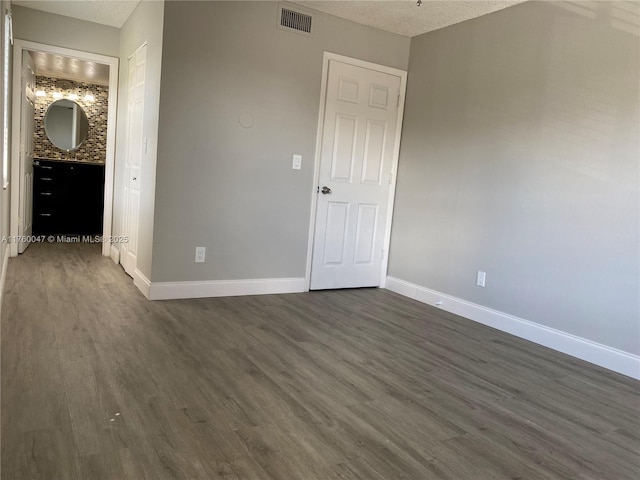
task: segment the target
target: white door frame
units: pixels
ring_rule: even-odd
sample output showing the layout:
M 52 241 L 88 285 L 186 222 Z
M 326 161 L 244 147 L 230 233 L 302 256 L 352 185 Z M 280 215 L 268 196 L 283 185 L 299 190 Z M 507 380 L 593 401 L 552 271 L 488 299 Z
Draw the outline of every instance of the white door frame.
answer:
M 102 255 L 110 257 L 112 226 L 115 156 L 116 121 L 119 59 L 118 58 L 18 39 L 15 39 L 13 48 L 12 121 L 11 150 L 11 201 L 10 234 L 14 239 L 18 234 L 18 223 L 20 192 L 19 154 L 20 144 L 20 95 L 16 95 L 21 90 L 22 62 L 22 55 L 24 50 L 49 53 L 100 63 L 109 66 L 109 85 L 107 123 L 103 222 L 103 232 Z M 10 256 L 14 257 L 18 255 L 18 242 L 10 242 Z
M 397 76 L 401 79 L 399 104 L 398 108 L 395 141 L 391 172 L 391 182 L 389 193 L 388 206 L 383 245 L 384 255 L 381 266 L 380 288 L 385 288 L 388 265 L 389 250 L 397 174 L 404 109 L 404 101 L 406 94 L 407 72 L 402 70 L 368 62 L 325 51 L 323 57 L 322 79 L 316 143 L 314 165 L 314 173 L 311 197 L 311 210 L 307 252 L 307 258 L 305 276 L 305 293 L 310 290 L 311 273 L 314 237 L 317 213 L 317 189 L 320 171 L 321 151 L 324 126 L 324 120 L 330 59 L 351 65 Z

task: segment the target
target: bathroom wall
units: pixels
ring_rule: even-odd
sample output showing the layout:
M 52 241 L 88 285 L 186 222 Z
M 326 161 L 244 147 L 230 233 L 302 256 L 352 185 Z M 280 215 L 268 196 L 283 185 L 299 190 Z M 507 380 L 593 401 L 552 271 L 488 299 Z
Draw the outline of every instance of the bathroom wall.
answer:
M 69 153 L 56 147 L 47 138 L 44 126 L 44 118 L 49 107 L 55 100 L 52 95 L 59 79 L 42 76 L 36 76 L 36 87 L 38 91 L 44 91 L 46 96 L 36 97 L 35 110 L 35 133 L 34 156 L 38 158 L 61 159 L 70 159 L 85 162 L 105 164 L 106 157 L 107 120 L 108 102 L 108 87 L 100 85 L 68 80 L 62 80 L 69 88 L 61 90 L 65 98 L 72 92 L 76 92 L 79 97 L 76 101 L 84 110 L 88 118 L 89 126 L 87 137 L 77 150 Z M 88 91 L 94 98 L 93 102 L 84 98 Z

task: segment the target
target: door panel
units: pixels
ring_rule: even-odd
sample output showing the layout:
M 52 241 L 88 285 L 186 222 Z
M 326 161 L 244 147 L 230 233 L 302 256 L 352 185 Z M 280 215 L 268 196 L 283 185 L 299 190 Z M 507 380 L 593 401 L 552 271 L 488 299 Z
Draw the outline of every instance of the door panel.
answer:
M 351 182 L 355 152 L 357 124 L 357 117 L 338 114 L 335 123 L 335 136 L 334 149 L 332 163 L 331 179 L 335 181 L 344 181 Z
M 354 103 L 358 104 L 359 81 L 340 76 L 338 82 L 339 80 L 338 95 L 338 100 L 343 101 Z
M 131 226 L 137 225 L 140 200 L 139 191 L 134 189 L 131 189 L 129 197 L 128 214 L 128 218 Z M 131 258 L 137 258 L 137 247 L 138 233 L 137 228 L 131 228 L 129 232 L 128 253 Z M 135 269 L 135 266 L 131 266 Z
M 381 85 L 371 84 L 369 94 L 369 106 L 376 108 L 389 109 L 389 97 L 390 99 L 389 87 L 386 85 Z
M 33 232 L 33 163 L 35 119 L 35 93 L 36 89 L 35 72 L 35 65 L 29 51 L 23 51 L 22 72 L 20 134 L 21 138 L 20 145 L 20 176 L 21 182 L 20 186 L 19 209 L 18 234 L 24 241 L 18 242 L 18 253 L 23 253 L 30 244 L 29 240 Z
M 345 247 L 349 207 L 349 203 L 329 202 L 327 210 L 326 229 L 326 233 L 324 245 L 324 265 L 339 265 L 343 264 L 343 259 Z
M 378 286 L 381 278 L 382 252 L 387 211 L 398 114 L 397 100 L 401 86 L 401 77 L 330 59 L 327 83 L 323 130 L 321 142 L 319 184 L 310 289 L 316 289 Z
M 354 264 L 372 264 L 374 256 L 375 235 L 376 231 L 379 205 L 359 204 L 358 210 L 355 245 L 355 253 Z
M 382 178 L 382 169 L 384 165 L 385 142 L 387 125 L 386 123 L 368 119 L 365 137 L 365 142 L 364 163 L 362 171 L 362 183 L 371 183 L 380 185 Z
M 142 46 L 130 57 L 128 67 L 127 129 L 126 147 L 125 178 L 123 205 L 123 235 L 128 237 L 128 242 L 121 244 L 120 262 L 127 273 L 132 276 L 137 266 L 139 213 L 140 207 L 140 188 L 144 150 L 143 128 L 144 124 L 144 104 L 146 65 L 146 46 Z

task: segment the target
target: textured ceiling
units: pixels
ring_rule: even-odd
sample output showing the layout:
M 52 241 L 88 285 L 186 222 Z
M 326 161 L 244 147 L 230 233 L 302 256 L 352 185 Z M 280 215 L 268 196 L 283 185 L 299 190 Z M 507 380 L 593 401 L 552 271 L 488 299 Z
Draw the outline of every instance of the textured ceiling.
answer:
M 72 1 L 68 0 L 13 0 L 12 4 L 43 11 L 119 28 L 121 28 L 138 4 L 140 0 L 76 0 Z
M 102 85 L 108 85 L 109 81 L 109 66 L 98 63 L 57 55 L 40 52 L 31 52 L 36 68 L 36 74 L 56 78 L 61 78 L 85 82 Z
M 519 0 L 423 0 L 422 5 L 418 7 L 415 0 L 371 0 L 367 1 L 351 0 L 346 1 L 342 0 L 314 1 L 299 0 L 294 3 L 353 21 L 409 37 L 415 36 L 493 12 L 526 1 Z
M 308 8 L 317 10 L 367 25 L 411 37 L 499 10 L 518 3 L 525 0 L 423 0 L 422 6 L 418 7 L 415 0 L 327 0 L 323 1 L 309 0 L 300 0 L 293 2 Z M 33 0 L 13 0 L 14 4 L 120 28 L 126 21 L 140 0 Z M 104 85 L 108 84 L 109 68 L 108 66 L 57 55 L 53 55 L 37 52 L 34 57 L 38 74 L 61 78 L 87 81 Z
M 496 11 L 522 2 L 526 0 L 424 0 L 421 7 L 416 6 L 416 0 L 299 0 L 292 3 L 384 30 L 411 37 Z M 126 21 L 140 0 L 14 0 L 12 4 L 120 28 Z

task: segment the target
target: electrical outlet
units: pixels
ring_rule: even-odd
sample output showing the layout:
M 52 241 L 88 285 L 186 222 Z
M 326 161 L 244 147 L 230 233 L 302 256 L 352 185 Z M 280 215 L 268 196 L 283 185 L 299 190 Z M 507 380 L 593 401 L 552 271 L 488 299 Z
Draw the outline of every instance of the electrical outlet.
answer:
M 302 156 L 300 155 L 293 155 L 293 158 L 292 169 L 295 169 L 300 170 L 301 168 Z
M 485 287 L 486 273 L 487 272 L 482 271 L 478 271 L 477 276 L 477 286 L 484 287 Z
M 206 248 L 204 247 L 196 247 L 195 250 L 195 263 L 203 263 L 205 262 L 205 258 Z

